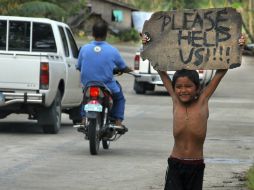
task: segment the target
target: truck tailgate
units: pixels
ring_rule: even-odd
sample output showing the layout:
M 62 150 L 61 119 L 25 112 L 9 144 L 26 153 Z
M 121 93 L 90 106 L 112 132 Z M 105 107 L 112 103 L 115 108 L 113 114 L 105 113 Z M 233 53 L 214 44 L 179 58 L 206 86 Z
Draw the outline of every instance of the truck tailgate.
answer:
M 14 89 L 31 90 L 35 90 L 39 89 L 40 71 L 40 65 L 41 57 L 39 56 L 26 55 L 4 54 L 0 54 L 1 57 L 0 62 L 0 89 Z

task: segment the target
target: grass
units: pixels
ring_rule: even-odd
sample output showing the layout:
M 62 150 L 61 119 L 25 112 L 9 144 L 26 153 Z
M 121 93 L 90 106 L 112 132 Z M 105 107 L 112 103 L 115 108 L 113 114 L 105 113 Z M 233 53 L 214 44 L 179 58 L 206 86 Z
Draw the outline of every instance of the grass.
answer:
M 250 190 L 254 190 L 254 165 L 248 170 L 247 175 L 247 186 Z

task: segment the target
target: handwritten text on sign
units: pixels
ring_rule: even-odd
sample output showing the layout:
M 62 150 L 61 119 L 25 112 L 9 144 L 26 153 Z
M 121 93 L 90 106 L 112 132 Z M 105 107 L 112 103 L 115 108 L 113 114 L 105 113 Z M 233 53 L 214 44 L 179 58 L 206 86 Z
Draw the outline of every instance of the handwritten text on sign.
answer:
M 231 8 L 222 8 L 218 9 L 190 10 L 179 11 L 161 12 L 154 13 L 150 19 L 151 20 L 145 22 L 142 33 L 146 33 L 151 37 L 151 41 L 144 45 L 143 51 L 141 53 L 142 59 L 149 59 L 154 67 L 155 68 L 161 70 L 195 69 L 219 69 L 232 68 L 240 66 L 241 60 L 241 53 L 238 41 L 241 31 L 241 15 Z

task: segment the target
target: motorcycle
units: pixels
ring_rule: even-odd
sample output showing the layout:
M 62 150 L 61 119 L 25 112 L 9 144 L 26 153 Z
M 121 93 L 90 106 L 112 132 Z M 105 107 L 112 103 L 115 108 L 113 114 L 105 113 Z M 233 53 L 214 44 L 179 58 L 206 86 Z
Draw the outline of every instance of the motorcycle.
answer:
M 93 155 L 97 155 L 99 151 L 100 143 L 101 142 L 104 149 L 109 149 L 110 143 L 111 141 L 115 141 L 128 131 L 128 130 L 125 126 L 121 127 L 114 125 L 115 121 L 114 119 L 110 117 L 110 111 L 114 103 L 113 100 L 113 96 L 111 92 L 104 83 L 97 81 L 91 81 L 84 87 L 83 104 L 82 109 L 85 111 L 85 115 L 81 124 L 73 126 L 80 132 L 85 133 L 85 140 L 89 140 L 90 154 Z M 114 69 L 114 73 L 119 75 L 124 72 L 118 69 Z

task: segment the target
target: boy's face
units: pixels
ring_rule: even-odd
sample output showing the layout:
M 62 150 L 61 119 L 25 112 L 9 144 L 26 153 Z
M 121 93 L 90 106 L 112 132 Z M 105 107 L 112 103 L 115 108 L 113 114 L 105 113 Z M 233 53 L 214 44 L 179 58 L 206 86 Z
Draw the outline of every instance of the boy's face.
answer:
M 195 84 L 187 77 L 180 77 L 176 80 L 174 89 L 177 96 L 182 103 L 189 103 L 195 99 L 198 93 L 198 90 Z

